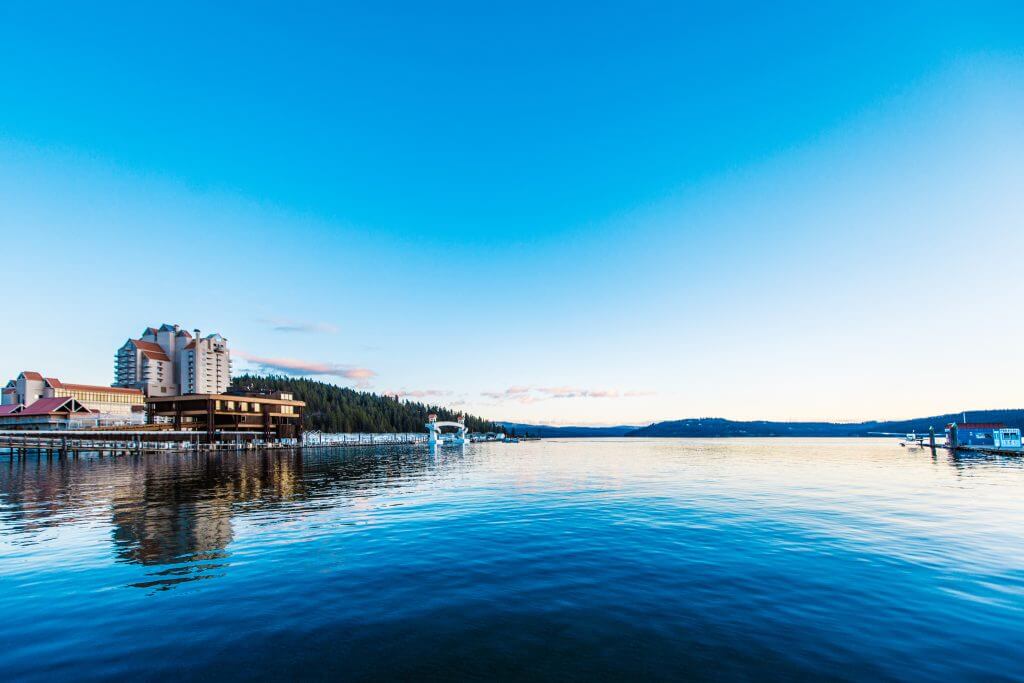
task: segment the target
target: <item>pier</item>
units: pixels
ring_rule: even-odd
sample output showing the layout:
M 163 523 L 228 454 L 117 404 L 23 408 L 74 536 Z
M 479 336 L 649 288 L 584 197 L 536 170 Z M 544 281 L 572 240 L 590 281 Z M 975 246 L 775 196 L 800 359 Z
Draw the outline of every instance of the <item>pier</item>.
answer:
M 952 454 L 959 454 L 968 453 L 990 455 L 1013 456 L 1019 457 L 1024 456 L 1024 452 L 1019 449 L 1000 448 L 990 447 L 964 445 L 954 446 L 942 443 L 931 444 L 929 443 L 921 443 L 920 447 L 930 449 L 934 452 L 937 449 L 947 450 Z
M 1 430 L 0 435 L 0 452 L 19 456 L 31 453 L 47 455 L 76 456 L 83 452 L 116 455 L 134 455 L 171 451 L 194 452 L 231 451 L 349 447 L 373 445 L 410 445 L 427 442 L 427 435 L 423 433 L 392 433 L 378 434 L 364 433 L 336 434 L 306 433 L 302 439 L 280 439 L 267 441 L 263 431 L 242 431 L 216 432 L 211 439 L 207 431 L 162 430 L 158 431 L 128 430 L 115 431 L 111 430 Z

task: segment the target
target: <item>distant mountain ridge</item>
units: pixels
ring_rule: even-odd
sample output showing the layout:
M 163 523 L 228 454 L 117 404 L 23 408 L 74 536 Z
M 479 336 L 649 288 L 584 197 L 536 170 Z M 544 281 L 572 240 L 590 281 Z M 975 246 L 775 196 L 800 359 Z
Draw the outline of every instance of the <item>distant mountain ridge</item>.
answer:
M 940 435 L 947 423 L 963 421 L 963 412 L 949 414 L 892 421 L 869 421 L 854 423 L 763 421 L 737 421 L 714 417 L 664 421 L 641 427 L 628 426 L 594 427 L 567 426 L 563 427 L 506 422 L 498 422 L 501 426 L 518 434 L 550 438 L 561 437 L 571 438 L 590 437 L 683 437 L 706 438 L 741 437 L 861 437 L 872 436 L 874 432 L 905 433 L 925 433 L 933 426 Z M 1024 409 L 1001 409 L 966 411 L 968 421 L 974 423 L 998 422 L 1024 430 Z
M 568 426 L 553 426 L 506 422 L 498 422 L 497 424 L 504 428 L 510 433 L 547 438 L 564 437 L 568 438 L 591 437 L 610 437 L 625 436 L 639 428 L 634 425 L 615 426 L 605 427 Z
M 632 431 L 626 436 L 645 437 L 775 437 L 780 436 L 803 437 L 830 437 L 871 436 L 873 432 L 906 433 L 910 432 L 925 433 L 933 426 L 940 434 L 947 423 L 963 421 L 963 412 L 895 421 L 869 421 L 857 423 L 803 422 L 735 421 L 722 418 L 695 418 L 655 423 Z M 966 411 L 968 421 L 974 423 L 998 422 L 1013 427 L 1024 429 L 1024 409 Z

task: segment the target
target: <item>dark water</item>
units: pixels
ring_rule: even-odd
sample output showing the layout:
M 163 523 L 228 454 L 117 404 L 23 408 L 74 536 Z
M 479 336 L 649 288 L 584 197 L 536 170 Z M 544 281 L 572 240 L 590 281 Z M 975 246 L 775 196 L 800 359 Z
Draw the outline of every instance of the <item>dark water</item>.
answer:
M 954 458 L 872 440 L 595 440 L 481 445 L 431 456 L 425 448 L 355 449 L 282 455 L 176 455 L 68 460 L 0 457 L 0 680 L 191 679 L 612 679 L 1024 680 L 1024 462 L 1016 458 Z

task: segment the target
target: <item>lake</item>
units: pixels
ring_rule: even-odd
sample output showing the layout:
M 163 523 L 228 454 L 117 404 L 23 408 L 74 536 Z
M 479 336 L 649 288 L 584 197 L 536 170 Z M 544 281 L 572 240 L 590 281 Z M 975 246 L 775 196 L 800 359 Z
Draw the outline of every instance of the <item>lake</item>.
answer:
M 432 454 L 424 447 L 370 447 L 269 454 L 168 454 L 136 457 L 0 458 L 0 680 L 113 679 L 245 680 L 316 679 L 639 679 L 1024 680 L 1024 459 L 1013 457 L 960 457 L 900 448 L 893 440 L 821 439 L 702 440 L 569 439 L 509 444 L 479 444 Z

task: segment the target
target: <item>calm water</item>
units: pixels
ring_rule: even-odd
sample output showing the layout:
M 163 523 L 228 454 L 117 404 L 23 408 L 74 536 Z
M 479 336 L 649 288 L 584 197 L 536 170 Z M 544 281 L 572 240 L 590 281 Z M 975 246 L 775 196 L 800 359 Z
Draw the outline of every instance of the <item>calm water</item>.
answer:
M 791 679 L 1024 680 L 1024 460 L 1013 458 L 958 458 L 902 449 L 888 440 L 571 440 L 473 446 L 432 456 L 423 448 L 369 448 L 282 455 L 177 455 L 66 460 L 0 458 L 0 680 L 137 678 L 234 680 L 301 678 L 390 679 L 397 677 L 503 679 Z

